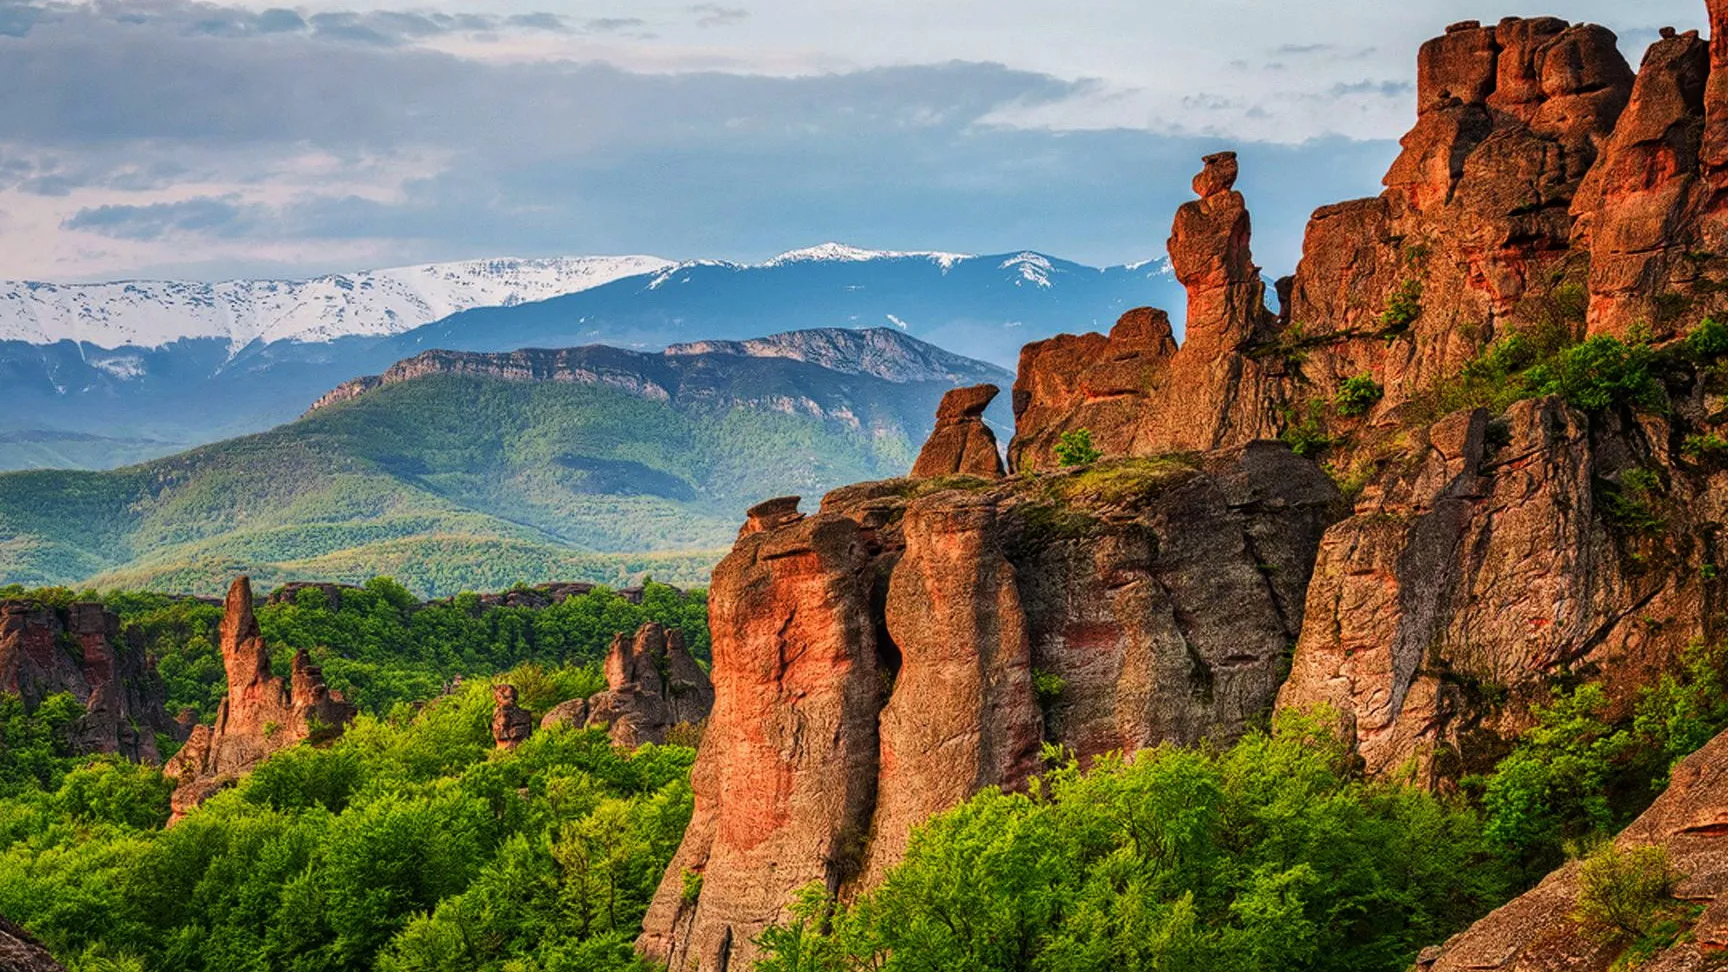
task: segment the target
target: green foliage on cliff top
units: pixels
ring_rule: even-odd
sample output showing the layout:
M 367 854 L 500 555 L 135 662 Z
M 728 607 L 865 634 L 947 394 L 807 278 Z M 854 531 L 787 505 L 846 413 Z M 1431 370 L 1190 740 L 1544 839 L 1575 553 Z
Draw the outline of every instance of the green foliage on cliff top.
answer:
M 1072 765 L 1053 771 L 1025 795 L 988 790 L 916 830 L 906 860 L 876 889 L 822 921 L 833 904 L 812 887 L 792 924 L 770 930 L 760 939 L 771 953 L 759 972 L 829 972 L 833 970 L 1114 970 L 1125 969 L 1288 970 L 1403 970 L 1421 947 L 1439 941 L 1498 902 L 1508 888 L 1469 812 L 1412 788 L 1356 782 L 1348 770 L 1348 749 L 1313 720 L 1285 715 L 1271 735 L 1253 734 L 1226 752 L 1163 747 L 1123 760 L 1103 759 L 1085 774 Z
M 813 417 L 792 406 L 678 407 L 601 386 L 434 375 L 382 388 L 274 430 L 111 472 L 38 471 L 0 475 L 0 580 L 40 585 L 80 582 L 216 594 L 229 576 L 244 570 L 268 582 L 299 578 L 356 582 L 385 571 L 428 596 L 556 579 L 624 583 L 644 574 L 699 585 L 732 539 L 739 510 L 765 497 L 902 474 L 912 462 L 915 436 L 927 425 L 940 389 L 874 394 L 858 379 L 856 428 L 847 420 Z
M 384 972 L 598 972 L 639 967 L 629 945 L 691 813 L 690 749 L 657 746 L 621 754 L 600 731 L 541 730 L 514 751 L 494 751 L 489 726 L 493 703 L 488 683 L 478 679 L 417 713 L 404 704 L 382 717 L 362 716 L 343 738 L 326 748 L 296 747 L 278 754 L 241 783 L 166 831 L 167 791 L 158 771 L 100 760 L 65 774 L 56 788 L 0 798 L 0 911 L 25 925 L 76 972 L 118 966 L 157 972 L 378 969 Z

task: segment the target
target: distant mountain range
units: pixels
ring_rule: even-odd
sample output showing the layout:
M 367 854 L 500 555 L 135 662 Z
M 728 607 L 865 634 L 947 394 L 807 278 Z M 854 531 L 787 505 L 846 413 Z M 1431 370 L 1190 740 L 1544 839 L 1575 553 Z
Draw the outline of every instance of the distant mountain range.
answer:
M 0 284 L 0 434 L 12 436 L 19 448 L 0 447 L 0 470 L 69 464 L 101 469 L 271 427 L 301 414 L 324 393 L 348 380 L 433 349 L 492 352 L 601 343 L 646 349 L 744 339 L 775 331 L 886 326 L 960 354 L 1012 369 L 1021 344 L 1057 333 L 1107 328 L 1124 309 L 1149 304 L 1180 310 L 1184 296 L 1163 262 L 1098 269 L 1030 252 L 978 256 L 872 251 L 829 243 L 757 264 L 699 261 L 676 264 L 650 257 L 478 261 L 329 277 L 298 283 L 259 281 L 228 284 L 138 283 L 84 285 Z
M 700 584 L 736 531 L 739 510 L 766 497 L 801 492 L 812 497 L 843 483 L 905 474 L 930 427 L 941 395 L 954 385 L 1012 380 L 1003 369 L 943 351 L 891 329 L 830 329 L 742 341 L 720 348 L 643 352 L 600 346 L 498 353 L 431 351 L 331 391 L 306 417 L 274 429 L 112 471 L 33 470 L 0 474 L 0 584 L 90 584 L 210 593 L 242 571 L 269 585 L 293 579 L 357 581 L 386 572 L 428 596 L 558 578 L 622 583 L 647 573 L 666 581 Z

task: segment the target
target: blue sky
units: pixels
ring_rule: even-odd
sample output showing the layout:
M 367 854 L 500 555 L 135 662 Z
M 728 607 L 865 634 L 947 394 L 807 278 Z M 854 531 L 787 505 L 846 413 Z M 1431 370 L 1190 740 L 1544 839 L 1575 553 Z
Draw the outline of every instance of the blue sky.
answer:
M 1438 0 L 1392 3 L 1248 0 L 1041 0 L 724 0 L 718 3 L 473 0 L 427 5 L 337 1 L 306 6 L 142 0 L 77 4 L 0 1 L 0 277 L 71 281 L 140 276 L 283 276 L 467 257 L 631 252 L 749 260 L 833 238 L 873 248 L 992 252 L 1030 248 L 1101 265 L 1157 257 L 1200 155 L 1226 146 L 1241 151 L 1260 262 L 1276 274 L 1294 265 L 1306 216 L 1318 204 L 1373 193 L 1412 116 L 1415 49 L 1454 20 L 1545 13 L 1608 24 L 1634 65 L 1660 26 L 1702 27 L 1699 0 L 1552 0 L 1542 9 L 1506 10 Z

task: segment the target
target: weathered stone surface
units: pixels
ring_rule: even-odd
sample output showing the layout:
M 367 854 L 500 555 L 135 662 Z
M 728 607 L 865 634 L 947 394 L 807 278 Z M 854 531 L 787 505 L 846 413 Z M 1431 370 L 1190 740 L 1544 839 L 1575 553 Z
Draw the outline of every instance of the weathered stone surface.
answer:
M 870 599 L 869 558 L 860 526 L 846 516 L 826 513 L 791 521 L 782 509 L 779 527 L 747 532 L 714 571 L 710 592 L 710 624 L 714 656 L 715 704 L 693 775 L 695 814 L 646 918 L 639 949 L 675 970 L 747 968 L 756 952 L 751 940 L 780 916 L 795 890 L 814 881 L 837 890 L 857 864 L 874 796 L 877 756 L 876 718 L 882 696 L 882 666 Z M 684 872 L 702 875 L 701 895 L 685 901 Z
M 64 967 L 54 960 L 44 947 L 23 929 L 7 919 L 0 917 L 0 972 L 65 972 Z
M 535 727 L 531 714 L 517 704 L 518 693 L 514 685 L 500 684 L 494 687 L 495 708 L 491 724 L 492 733 L 496 747 L 508 749 L 514 748 L 528 739 Z
M 1221 449 L 1277 434 L 1283 399 L 1276 368 L 1250 352 L 1274 333 L 1279 318 L 1265 307 L 1265 287 L 1250 252 L 1250 221 L 1243 196 L 1232 188 L 1237 166 L 1233 153 L 1208 156 L 1193 186 L 1203 197 L 1179 207 L 1168 246 L 1173 270 L 1188 294 L 1185 340 L 1177 349 L 1166 313 L 1148 307 L 1129 311 L 1108 335 L 1064 335 L 1024 346 L 1014 390 L 1015 434 L 1008 451 L 1014 471 L 1056 469 L 1055 445 L 1064 433 L 1085 428 L 1105 456 L 1141 456 L 1173 451 Z
M 632 637 L 621 632 L 615 635 L 604 665 L 608 688 L 586 700 L 586 725 L 607 727 L 614 744 L 631 748 L 647 743 L 664 744 L 668 730 L 680 725 L 699 726 L 708 716 L 714 705 L 714 689 L 708 675 L 687 651 L 681 630 L 667 629 L 655 621 L 643 624 Z
M 97 603 L 74 603 L 62 611 L 25 600 L 0 601 L 0 693 L 16 695 L 32 710 L 51 694 L 69 693 L 86 707 L 86 713 L 71 729 L 70 745 L 76 753 L 117 753 L 137 762 L 159 762 L 156 733 L 179 739 L 183 735 L 165 710 L 165 687 L 136 639 L 122 636 L 118 617 Z
M 249 577 L 240 577 L 233 583 L 225 601 L 220 643 L 229 690 L 219 707 L 213 727 L 196 726 L 186 744 L 166 765 L 163 771 L 178 782 L 172 798 L 173 819 L 179 819 L 210 796 L 237 781 L 244 774 L 277 750 L 306 741 L 320 741 L 338 733 L 353 717 L 356 709 L 326 687 L 321 671 L 304 651 L 296 652 L 288 680 L 271 674 L 269 653 L 257 626 Z
M 1671 866 L 1686 877 L 1676 886 L 1675 897 L 1703 907 L 1693 927 L 1673 944 L 1644 960 L 1639 967 L 1674 972 L 1717 967 L 1728 940 L 1728 733 L 1718 737 L 1674 767 L 1667 792 L 1615 839 L 1622 848 L 1655 845 L 1665 847 Z M 1438 948 L 1425 951 L 1416 964 L 1416 972 L 1548 972 L 1562 968 L 1579 972 L 1608 972 L 1622 955 L 1623 945 L 1598 943 L 1585 936 L 1570 915 L 1578 902 L 1580 863 L 1574 860 L 1548 876 L 1535 888 L 1488 915 Z
M 1432 784 L 1485 766 L 1505 750 L 1501 738 L 1527 726 L 1529 705 L 1545 702 L 1551 680 L 1563 670 L 1593 674 L 1623 702 L 1675 660 L 1687 643 L 1705 632 L 1703 569 L 1722 510 L 1717 476 L 1684 474 L 1668 451 L 1672 433 L 1666 421 L 1652 417 L 1632 426 L 1605 417 L 1593 428 L 1585 416 L 1553 398 L 1520 402 L 1493 426 L 1483 410 L 1452 415 L 1416 436 L 1409 453 L 1365 488 L 1352 516 L 1327 532 L 1308 592 L 1307 610 L 1290 677 L 1278 696 L 1281 708 L 1330 704 L 1342 717 L 1370 773 L 1385 774 L 1412 766 Z M 1659 532 L 1618 523 L 1603 499 L 1629 469 L 1670 469 L 1658 513 L 1667 516 Z
M 1710 64 L 1709 49 L 1694 30 L 1680 35 L 1670 30 L 1645 55 L 1629 104 L 1573 206 L 1578 244 L 1590 251 L 1590 332 L 1623 335 L 1639 324 L 1654 326 L 1662 337 L 1677 323 L 1687 326 L 1694 322 L 1670 322 L 1658 307 L 1663 295 L 1672 289 L 1676 265 L 1696 235 L 1682 223 L 1694 206 L 1698 185 L 1705 88 Z
M 559 703 L 548 710 L 541 720 L 540 728 L 544 730 L 559 726 L 579 728 L 586 726 L 588 715 L 588 699 L 578 698 Z
M 955 389 L 945 394 L 938 409 L 935 427 L 922 449 L 911 472 L 913 479 L 948 475 L 969 475 L 987 478 L 1002 478 L 1004 471 L 996 437 L 983 418 L 984 411 L 1000 392 L 996 386 L 987 384 Z
M 911 826 L 984 787 L 1024 787 L 1046 739 L 1087 757 L 1167 742 L 1230 741 L 1271 705 L 1301 615 L 1306 578 L 1323 530 L 1339 511 L 1337 490 L 1319 470 L 1278 443 L 1258 443 L 1193 459 L 1135 461 L 1041 477 L 939 488 L 914 479 L 862 484 L 829 493 L 817 515 L 800 516 L 785 503 L 757 512 L 715 574 L 710 600 L 716 703 L 695 769 L 696 816 L 648 914 L 641 948 L 675 970 L 748 967 L 760 929 L 782 917 L 795 889 L 816 880 L 841 895 L 869 885 L 901 858 Z M 1035 669 L 1062 681 L 1061 691 L 1040 701 L 1031 675 Z M 703 875 L 700 896 L 686 901 L 684 872 Z

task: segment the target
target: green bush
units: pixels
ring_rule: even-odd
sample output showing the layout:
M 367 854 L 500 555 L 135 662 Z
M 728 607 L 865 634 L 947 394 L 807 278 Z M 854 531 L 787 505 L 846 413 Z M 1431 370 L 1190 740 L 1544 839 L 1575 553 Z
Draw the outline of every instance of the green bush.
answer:
M 1527 385 L 1537 394 L 1558 394 L 1574 406 L 1587 411 L 1600 411 L 1619 406 L 1656 410 L 1666 407 L 1665 392 L 1654 371 L 1655 356 L 1648 344 L 1640 341 L 1629 344 L 1608 336 L 1597 336 L 1562 351 L 1551 361 L 1534 367 L 1526 376 Z
M 1422 312 L 1422 303 L 1423 288 L 1420 279 L 1409 278 L 1402 281 L 1388 297 L 1385 307 L 1378 321 L 1384 330 L 1390 334 L 1397 334 L 1406 331 Z
M 1228 751 L 1160 747 L 1127 759 L 1102 757 L 1084 774 L 1072 763 L 1054 770 L 1024 795 L 987 790 L 915 830 L 905 859 L 879 887 L 846 906 L 828 899 L 817 886 L 805 892 L 789 923 L 763 933 L 760 972 L 826 972 L 830 970 L 1096 970 L 1155 969 L 1403 971 L 1421 946 L 1437 942 L 1498 901 L 1506 889 L 1469 812 L 1414 788 L 1358 782 L 1349 774 L 1349 750 L 1315 720 L 1285 713 L 1271 735 L 1252 734 Z
M 1370 374 L 1361 374 L 1345 379 L 1333 400 L 1340 416 L 1353 417 L 1365 414 L 1384 397 L 1384 389 Z
M 1610 841 L 1602 844 L 1586 858 L 1580 868 L 1578 897 L 1571 917 L 1588 937 L 1605 944 L 1627 944 L 1646 938 L 1673 919 L 1680 903 L 1673 898 L 1673 890 L 1682 877 L 1671 865 L 1665 848 L 1658 845 L 1638 846 L 1622 849 Z
M 1694 359 L 1702 361 L 1716 358 L 1728 353 L 1728 325 L 1717 321 L 1713 318 L 1707 317 L 1685 337 L 1684 348 Z
M 1323 424 L 1320 406 L 1324 402 L 1310 402 L 1309 407 L 1305 413 L 1299 415 L 1292 409 L 1286 409 L 1283 416 L 1284 427 L 1279 434 L 1280 440 L 1288 444 L 1296 455 L 1312 458 L 1333 444 Z
M 1055 455 L 1060 465 L 1067 467 L 1085 465 L 1098 461 L 1104 454 L 1094 447 L 1089 429 L 1083 428 L 1062 433 L 1055 447 Z

